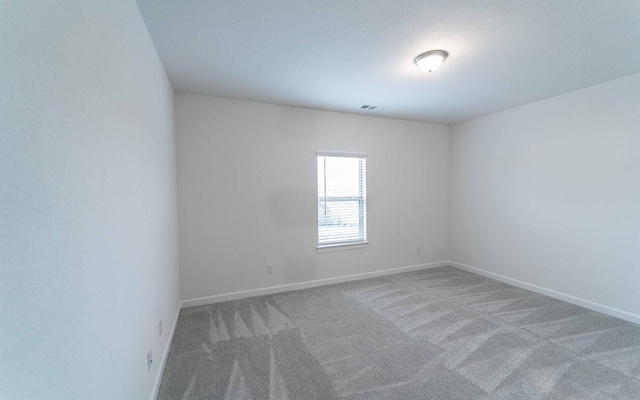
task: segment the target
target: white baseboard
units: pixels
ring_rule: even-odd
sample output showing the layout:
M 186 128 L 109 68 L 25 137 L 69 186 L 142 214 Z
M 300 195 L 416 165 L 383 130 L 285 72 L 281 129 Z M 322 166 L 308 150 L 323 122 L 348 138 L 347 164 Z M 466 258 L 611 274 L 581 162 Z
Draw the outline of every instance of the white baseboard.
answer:
M 168 357 L 170 348 L 176 331 L 179 317 L 181 309 L 181 307 L 178 307 L 173 323 L 168 340 L 162 355 L 160 364 L 158 367 L 154 384 L 151 393 L 150 400 L 156 400 L 157 398 L 163 374 Z
M 580 298 L 528 283 L 515 279 L 474 267 L 453 261 L 449 261 L 449 265 L 480 275 L 484 276 L 515 286 L 557 299 L 589 309 L 634 323 L 640 324 L 640 315 L 638 315 Z
M 435 262 L 395 268 L 377 271 L 316 280 L 276 286 L 228 293 L 217 295 L 185 300 L 182 301 L 180 307 L 185 308 L 229 301 L 264 295 L 272 294 L 321 286 L 332 284 L 377 277 L 418 270 L 423 269 L 440 267 L 450 265 L 448 261 Z

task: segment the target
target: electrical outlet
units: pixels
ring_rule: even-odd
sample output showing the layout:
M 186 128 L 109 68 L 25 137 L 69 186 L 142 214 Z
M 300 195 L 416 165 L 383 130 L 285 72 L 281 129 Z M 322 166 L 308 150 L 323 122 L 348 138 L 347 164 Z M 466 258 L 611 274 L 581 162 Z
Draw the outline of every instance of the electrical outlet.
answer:
M 272 265 L 268 264 L 270 265 L 266 265 L 266 274 L 272 274 L 273 270 L 272 272 Z
M 161 318 L 158 324 L 159 336 L 162 336 L 163 330 L 163 321 Z
M 421 255 L 422 253 L 422 251 L 421 247 L 418 247 L 417 250 L 417 255 Z
M 152 354 L 152 349 L 149 349 L 147 353 L 147 361 L 148 371 L 150 371 L 152 366 L 153 361 Z

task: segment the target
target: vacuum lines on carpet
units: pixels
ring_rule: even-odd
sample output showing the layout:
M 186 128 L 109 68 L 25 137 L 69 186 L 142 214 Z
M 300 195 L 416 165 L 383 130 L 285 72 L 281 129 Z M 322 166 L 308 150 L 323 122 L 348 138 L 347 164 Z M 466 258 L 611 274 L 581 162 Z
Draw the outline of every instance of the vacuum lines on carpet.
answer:
M 372 400 L 429 399 L 519 399 L 640 399 L 640 326 L 452 267 L 437 268 L 186 309 L 182 310 L 160 387 L 158 400 L 222 399 L 289 400 L 337 399 Z

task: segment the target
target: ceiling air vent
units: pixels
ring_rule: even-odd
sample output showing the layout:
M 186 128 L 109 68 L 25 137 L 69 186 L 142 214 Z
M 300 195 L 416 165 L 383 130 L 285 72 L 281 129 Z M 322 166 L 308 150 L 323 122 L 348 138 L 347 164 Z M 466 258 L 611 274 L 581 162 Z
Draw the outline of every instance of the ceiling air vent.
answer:
M 364 105 L 360 107 L 360 108 L 364 110 L 382 110 L 386 108 L 387 107 L 382 106 L 368 105 Z

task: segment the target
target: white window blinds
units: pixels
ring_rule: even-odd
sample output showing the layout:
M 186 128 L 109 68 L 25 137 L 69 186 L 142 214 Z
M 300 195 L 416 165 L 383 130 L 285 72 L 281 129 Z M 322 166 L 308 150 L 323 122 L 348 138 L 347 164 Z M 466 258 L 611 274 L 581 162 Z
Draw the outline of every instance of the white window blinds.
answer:
M 360 155 L 346 155 L 326 153 L 317 153 L 318 210 L 318 243 L 319 247 L 326 246 L 366 242 L 366 156 Z

